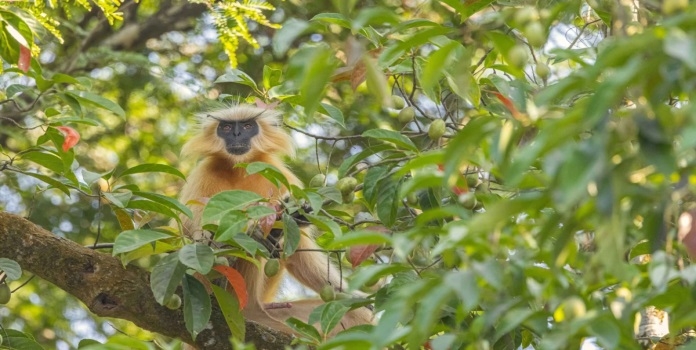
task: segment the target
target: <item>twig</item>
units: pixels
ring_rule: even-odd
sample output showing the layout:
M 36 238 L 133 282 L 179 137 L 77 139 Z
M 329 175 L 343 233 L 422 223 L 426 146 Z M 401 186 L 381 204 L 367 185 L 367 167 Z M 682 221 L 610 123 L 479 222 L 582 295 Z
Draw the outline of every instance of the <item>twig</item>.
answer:
M 291 126 L 286 123 L 284 123 L 285 126 L 290 129 L 298 132 L 305 135 L 316 139 L 325 140 L 330 140 L 334 141 L 351 139 L 355 139 L 364 138 L 362 135 L 358 135 L 342 136 L 332 137 L 316 135 L 310 133 L 300 129 Z

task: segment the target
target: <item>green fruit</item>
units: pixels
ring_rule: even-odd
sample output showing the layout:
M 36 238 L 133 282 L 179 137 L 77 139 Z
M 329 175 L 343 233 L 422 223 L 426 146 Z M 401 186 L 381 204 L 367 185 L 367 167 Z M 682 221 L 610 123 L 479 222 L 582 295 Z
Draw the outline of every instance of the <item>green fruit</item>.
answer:
M 264 274 L 268 277 L 272 277 L 278 274 L 278 273 L 280 269 L 280 264 L 278 259 L 269 259 L 264 266 Z
M 321 174 L 316 174 L 311 180 L 310 179 L 309 186 L 313 188 L 318 187 L 322 187 L 325 185 L 326 181 L 326 177 L 325 175 L 320 173 Z
M 335 300 L 336 298 L 336 293 L 332 285 L 327 284 L 325 285 L 324 285 L 320 291 L 319 295 L 321 299 L 325 302 L 329 302 Z
M 414 107 L 410 106 L 401 110 L 398 115 L 398 121 L 402 123 L 406 123 L 411 121 L 414 119 L 415 115 L 415 111 Z
M 529 44 L 537 48 L 542 46 L 546 43 L 546 39 L 545 30 L 543 26 L 540 22 L 529 22 L 525 27 L 523 31 L 524 36 L 527 38 Z
M 539 62 L 536 65 L 535 70 L 538 76 L 543 80 L 547 80 L 547 79 L 550 74 L 550 70 L 549 66 L 543 63 Z
M 467 209 L 472 210 L 474 209 L 477 203 L 476 197 L 475 197 L 474 193 L 470 192 L 460 195 L 458 199 L 462 206 Z
M 532 7 L 525 7 L 517 10 L 514 15 L 514 20 L 517 24 L 521 26 L 533 21 L 538 21 L 540 17 L 538 10 Z
M 477 186 L 479 182 L 478 174 L 477 173 L 475 174 L 470 174 L 466 176 L 466 180 L 468 188 L 473 188 Z
M 528 55 L 527 50 L 524 46 L 516 45 L 509 50 L 507 59 L 509 64 L 520 69 L 522 69 L 528 61 Z
M 356 179 L 352 177 L 348 176 L 350 177 L 345 177 L 339 180 L 336 185 L 337 189 L 340 191 L 343 196 L 346 196 L 354 191 L 358 183 Z
M 430 125 L 428 129 L 428 135 L 431 140 L 437 140 L 445 134 L 446 127 L 443 119 L 435 119 Z
M 406 105 L 405 99 L 400 96 L 396 95 L 392 95 L 391 97 L 392 105 L 393 105 L 395 109 L 401 109 L 405 107 Z
M 583 300 L 578 297 L 574 296 L 565 300 L 563 304 L 563 312 L 567 320 L 568 319 L 573 319 L 584 316 L 586 312 L 586 306 Z
M 414 206 L 418 204 L 418 196 L 416 192 L 412 192 L 408 194 L 406 198 L 408 204 L 412 206 Z
M 0 305 L 5 304 L 6 304 L 10 301 L 11 297 L 11 292 L 9 286 L 5 283 L 1 284 L 0 285 Z
M 182 301 L 180 296 L 176 294 L 172 294 L 165 303 L 165 306 L 170 309 L 173 310 L 179 309 L 182 305 Z

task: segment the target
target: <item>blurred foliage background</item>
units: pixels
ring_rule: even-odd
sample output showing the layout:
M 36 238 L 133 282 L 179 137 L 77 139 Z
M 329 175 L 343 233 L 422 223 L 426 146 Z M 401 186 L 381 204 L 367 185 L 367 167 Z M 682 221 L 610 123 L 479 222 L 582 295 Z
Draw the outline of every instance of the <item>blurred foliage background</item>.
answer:
M 56 234 L 84 245 L 112 241 L 122 231 L 111 204 L 98 196 L 99 179 L 104 193 L 126 184 L 175 198 L 184 180 L 158 171 L 119 178 L 118 173 L 143 163 L 167 164 L 186 173 L 194 164 L 178 158 L 180 148 L 195 128 L 195 114 L 222 103 L 277 103 L 301 152 L 289 165 L 305 183 L 318 173 L 326 174 L 329 187 L 347 175 L 359 179 L 355 194 L 326 209 L 320 216 L 340 226 L 318 240 L 332 249 L 380 243 L 386 247 L 358 264 L 350 287 L 373 291 L 377 311 L 384 311 L 378 325 L 364 333 L 347 333 L 323 345 L 381 348 L 401 344 L 409 348 L 514 349 L 529 346 L 542 349 L 578 348 L 591 343 L 606 348 L 651 348 L 659 344 L 672 348 L 689 340 L 694 321 L 695 272 L 688 258 L 691 210 L 694 206 L 696 150 L 696 112 L 690 102 L 696 87 L 696 7 L 683 0 L 643 1 L 342 0 L 326 1 L 113 1 L 20 1 L 0 3 L 0 53 L 3 63 L 0 78 L 0 209 L 26 217 Z M 46 348 L 70 349 L 86 338 L 104 340 L 120 333 L 145 341 L 157 337 L 122 321 L 97 319 L 70 296 L 46 282 L 34 278 L 0 308 L 0 326 L 30 333 Z M 79 132 L 80 140 L 71 150 L 59 150 L 63 125 Z M 166 225 L 166 215 L 158 215 L 148 226 Z M 30 277 L 26 275 L 10 283 L 13 290 Z M 133 220 L 146 213 L 126 207 Z M 70 186 L 67 195 L 51 179 Z M 657 307 L 659 320 L 650 319 L 652 307 Z M 157 346 L 168 347 L 169 340 L 157 339 Z

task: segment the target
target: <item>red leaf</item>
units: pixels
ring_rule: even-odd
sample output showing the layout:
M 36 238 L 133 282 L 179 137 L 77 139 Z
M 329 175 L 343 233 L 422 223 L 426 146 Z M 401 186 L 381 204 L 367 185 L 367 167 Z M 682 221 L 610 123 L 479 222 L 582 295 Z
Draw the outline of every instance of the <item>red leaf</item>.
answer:
M 456 184 L 451 187 L 451 191 L 458 196 L 469 192 L 468 187 L 463 181 L 466 178 L 463 176 L 461 174 L 457 180 Z M 444 171 L 444 165 L 442 164 L 438 164 L 438 168 L 440 171 Z
M 508 98 L 500 93 L 501 92 L 493 91 L 489 91 L 494 95 L 498 98 L 498 99 L 510 112 L 515 119 L 519 120 L 524 119 L 524 117 L 515 106 L 513 102 Z
M 222 265 L 217 265 L 213 267 L 213 269 L 224 275 L 227 279 L 232 287 L 238 299 L 241 309 L 244 309 L 246 307 L 248 300 L 248 295 L 244 278 L 237 270 L 231 267 Z
M 678 238 L 686 248 L 688 254 L 692 260 L 696 260 L 696 210 L 690 210 L 692 211 L 685 212 L 681 214 L 678 220 Z
M 372 255 L 381 245 L 377 245 L 374 244 L 370 245 L 358 245 L 350 247 L 347 254 L 347 259 L 351 264 L 353 268 L 357 267 L 364 261 Z
M 277 220 L 279 215 L 280 209 L 279 205 L 275 205 L 268 203 L 261 203 L 258 205 L 266 205 L 270 207 L 276 211 L 276 213 L 269 215 L 263 217 L 258 220 L 258 223 L 263 232 L 265 237 L 270 233 L 273 226 Z
M 77 144 L 80 138 L 80 134 L 74 129 L 70 127 L 64 126 L 59 126 L 55 127 L 64 135 L 64 140 L 62 148 L 65 153 L 67 151 Z
M 31 51 L 26 47 L 20 44 L 19 56 L 18 63 L 18 68 L 24 72 L 26 73 L 29 70 L 31 57 Z
M 381 247 L 378 243 L 377 245 L 374 244 L 370 245 L 358 245 L 350 247 L 347 253 L 347 259 L 351 264 L 353 268 L 357 267 L 359 265 L 372 255 L 375 251 Z M 391 233 L 386 227 L 379 225 L 366 227 L 365 229 L 382 233 L 386 234 Z

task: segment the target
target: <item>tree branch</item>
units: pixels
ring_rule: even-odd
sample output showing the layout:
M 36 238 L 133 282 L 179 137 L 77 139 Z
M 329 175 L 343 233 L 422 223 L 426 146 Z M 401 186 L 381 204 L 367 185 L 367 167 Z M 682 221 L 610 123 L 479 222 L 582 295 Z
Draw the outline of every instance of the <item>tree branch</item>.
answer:
M 63 238 L 59 237 L 23 218 L 9 213 L 0 212 L 0 256 L 14 260 L 24 269 L 50 282 L 83 302 L 95 315 L 128 320 L 145 329 L 188 342 L 194 342 L 186 329 L 182 309 L 171 310 L 157 303 L 150 288 L 148 272 L 133 266 L 124 267 L 118 259 L 82 246 Z M 195 343 L 199 349 L 231 349 L 229 338 L 231 334 L 219 308 L 213 299 L 214 306 L 209 329 L 200 333 Z M 293 336 L 247 321 L 246 326 L 246 341 L 254 343 L 259 349 L 282 349 L 291 342 Z

